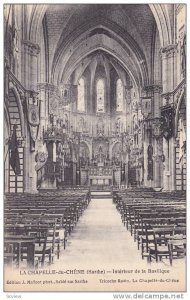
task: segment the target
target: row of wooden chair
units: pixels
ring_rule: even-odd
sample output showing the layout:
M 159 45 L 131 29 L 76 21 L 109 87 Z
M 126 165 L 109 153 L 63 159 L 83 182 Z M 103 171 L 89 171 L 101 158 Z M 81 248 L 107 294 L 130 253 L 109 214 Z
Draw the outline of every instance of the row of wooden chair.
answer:
M 140 248 L 142 258 L 147 257 L 149 263 L 153 258 L 157 261 L 165 257 L 170 258 L 170 263 L 171 265 L 174 257 L 186 256 L 186 203 L 184 195 L 174 194 L 175 196 L 171 198 L 167 193 L 163 193 L 161 198 L 161 193 L 149 192 L 150 193 L 136 192 L 122 192 L 115 192 L 113 201 L 121 215 L 121 218 L 123 223 L 134 237 L 134 241 L 137 242 L 138 251 Z
M 55 258 L 59 259 L 61 246 L 65 249 L 67 238 L 74 228 L 83 212 L 88 206 L 90 199 L 88 190 L 83 191 L 67 191 L 66 195 L 62 192 L 51 192 L 41 194 L 43 195 L 23 194 L 7 195 L 5 200 L 4 225 L 5 236 L 4 241 L 4 262 L 14 267 L 43 267 L 46 263 L 49 264 L 53 263 Z

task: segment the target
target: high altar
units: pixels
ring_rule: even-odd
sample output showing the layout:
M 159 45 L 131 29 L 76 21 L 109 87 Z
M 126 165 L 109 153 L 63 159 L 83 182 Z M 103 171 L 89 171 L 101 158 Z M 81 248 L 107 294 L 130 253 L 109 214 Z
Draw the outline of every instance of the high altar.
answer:
M 92 164 L 89 169 L 89 184 L 92 185 L 112 185 L 113 183 L 113 168 L 114 167 L 110 166 L 109 157 L 109 155 L 107 155 L 103 152 L 102 145 L 98 145 L 96 152 L 97 151 L 95 156 L 94 157 L 93 155 Z
M 92 185 L 112 185 L 113 183 L 113 169 L 112 167 L 108 167 L 100 166 L 100 165 L 96 167 L 90 167 L 89 172 L 89 184 Z

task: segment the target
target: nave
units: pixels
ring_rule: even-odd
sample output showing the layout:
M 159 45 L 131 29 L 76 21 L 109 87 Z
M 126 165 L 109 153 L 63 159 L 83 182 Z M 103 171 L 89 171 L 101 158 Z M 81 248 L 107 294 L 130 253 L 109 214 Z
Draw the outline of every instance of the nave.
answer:
M 80 186 L 115 186 L 152 188 L 156 190 L 173 191 L 186 191 L 186 186 L 186 4 L 151 5 L 147 4 L 122 5 L 118 4 L 110 5 L 101 4 L 91 5 L 62 4 L 58 5 L 6 5 L 4 10 L 5 48 L 4 132 L 4 189 L 6 193 L 37 193 L 41 190 Z
M 62 273 L 55 285 L 58 290 L 71 290 L 75 288 L 79 290 L 93 290 L 92 282 L 96 282 L 99 290 L 110 290 L 108 282 L 116 279 L 112 286 L 113 291 L 118 289 L 118 280 L 120 280 L 123 288 L 130 290 L 137 289 L 137 285 L 131 280 L 140 279 L 142 270 L 147 273 L 142 278 L 143 289 L 146 290 L 149 276 L 153 282 L 152 288 L 155 289 L 155 283 L 158 279 L 158 288 L 161 288 L 159 278 L 174 279 L 170 284 L 175 286 L 175 281 L 180 280 L 176 274 L 181 274 L 181 282 L 177 285 L 184 288 L 185 280 L 185 257 L 186 237 L 184 207 L 184 194 L 173 194 L 172 199 L 168 200 L 168 193 L 163 194 L 147 191 L 134 191 L 92 192 L 77 190 L 73 191 L 64 191 L 65 197 L 62 192 L 45 192 L 38 196 L 30 195 L 38 206 L 37 210 L 30 200 L 30 206 L 13 208 L 13 204 L 10 198 L 7 202 L 11 203 L 11 209 L 5 208 L 5 245 L 13 246 L 12 251 L 12 275 L 16 270 L 33 272 L 46 271 Z M 132 211 L 138 210 L 142 214 L 147 212 L 144 206 L 148 203 L 152 210 L 148 218 L 142 220 L 143 228 L 138 227 L 136 220 L 132 218 Z M 154 243 L 152 236 L 156 228 L 164 242 L 165 251 L 159 241 L 157 248 L 159 257 L 158 261 L 152 251 Z M 160 218 L 157 211 L 157 217 L 153 214 L 154 210 L 151 206 L 151 200 L 156 208 L 161 211 L 161 205 L 165 210 L 168 205 L 170 209 L 170 217 L 167 216 Z M 77 283 L 74 287 L 61 284 L 67 279 L 71 280 L 75 279 L 85 283 L 85 279 L 89 284 L 85 286 Z M 33 258 L 27 248 L 31 241 L 35 242 Z M 51 241 L 52 231 L 52 224 L 56 218 L 55 233 L 55 239 Z M 173 241 L 172 262 L 168 246 L 169 241 Z M 10 263 L 11 253 L 5 253 L 5 260 Z M 142 230 L 148 222 L 150 226 L 147 232 L 143 234 Z M 51 204 L 56 198 L 59 205 L 55 214 L 56 206 Z M 164 198 L 165 204 L 157 205 L 156 197 L 161 203 Z M 47 244 L 43 240 L 45 232 L 47 233 Z M 131 213 L 127 212 L 127 203 L 130 207 Z M 149 256 L 145 251 L 147 242 Z M 19 239 L 23 239 L 19 250 Z M 167 286 L 162 283 L 163 291 Z M 41 277 L 33 276 L 34 280 Z M 69 210 L 63 209 L 69 205 Z M 44 198 L 46 201 L 42 209 Z M 175 211 L 171 208 L 175 204 Z M 40 250 L 40 238 L 41 240 L 41 253 Z M 73 205 L 75 199 L 77 205 Z M 41 209 L 38 205 L 41 201 Z M 147 240 L 151 235 L 151 241 Z M 45 288 L 51 290 L 51 286 Z M 19 203 L 26 201 L 22 199 Z M 135 207 L 138 202 L 138 209 Z M 10 215 L 14 213 L 14 218 Z M 103 280 L 101 285 L 100 279 Z
M 44 289 L 61 290 L 76 288 L 90 290 L 92 278 L 83 268 L 92 269 L 96 271 L 101 267 L 106 274 L 96 274 L 93 278 L 98 285 L 98 290 L 131 290 L 127 283 L 133 284 L 129 273 L 115 274 L 112 268 L 137 270 L 138 279 L 162 277 L 157 271 L 153 276 L 146 271 L 150 268 L 167 269 L 170 273 L 166 279 L 175 281 L 166 283 L 167 287 L 155 282 L 153 290 L 185 291 L 186 223 L 186 131 L 187 127 L 186 112 L 186 4 L 74 4 L 4 4 L 4 191 L 5 195 L 4 208 L 4 253 L 5 271 L 11 268 L 11 272 L 6 274 L 5 279 L 21 272 L 37 272 L 49 270 L 70 270 L 80 268 L 84 271 L 84 280 L 90 280 L 86 286 L 62 286 L 60 282 L 57 287 L 44 284 Z M 104 279 L 121 279 L 126 279 L 125 284 L 106 286 L 97 280 Z M 63 282 L 73 274 L 62 274 Z M 16 287 L 5 285 L 6 289 L 15 291 Z M 140 281 L 138 286 L 134 284 L 134 290 L 140 289 Z M 34 290 L 39 287 L 35 285 L 30 288 Z M 150 285 L 143 289 L 150 290 Z
M 59 264 L 66 266 L 76 265 L 80 262 L 81 266 L 89 263 L 95 261 L 95 265 L 102 266 L 108 266 L 112 267 L 117 266 L 122 267 L 127 266 L 127 268 L 144 267 L 146 268 L 150 262 L 144 258 L 146 253 L 142 256 L 142 245 L 137 247 L 136 239 L 134 237 L 134 231 L 132 235 L 132 224 L 128 224 L 129 230 L 127 230 L 125 221 L 122 225 L 122 216 L 116 211 L 116 206 L 113 202 L 113 199 L 106 195 L 107 192 L 100 192 L 99 195 L 95 193 L 94 199 L 92 199 L 87 209 L 74 229 L 68 241 L 68 246 L 61 257 L 59 262 L 56 266 Z M 163 256 L 159 261 L 153 259 L 151 262 L 152 266 L 162 266 L 170 267 L 170 260 Z M 161 225 L 155 222 L 154 228 L 155 227 L 165 228 L 166 234 L 170 234 L 175 226 L 176 225 Z M 185 261 L 183 258 L 176 260 L 176 259 L 172 261 L 172 266 L 176 267 L 180 264 L 184 265 Z M 181 229 L 185 236 L 186 229 L 184 229 L 185 224 L 181 223 Z M 185 214 L 184 214 L 180 221 L 185 221 Z M 170 216 L 172 215 L 172 211 L 170 209 Z M 141 244 L 140 237 L 138 243 Z M 149 211 L 150 220 L 151 219 L 151 215 Z
M 102 197 L 92 199 L 87 209 L 77 224 L 68 240 L 68 245 L 62 255 L 59 262 L 53 266 L 53 268 L 59 264 L 69 267 L 71 265 L 76 266 L 79 261 L 82 266 L 94 262 L 94 266 L 98 266 L 102 268 L 108 267 L 119 266 L 135 267 L 136 264 L 141 264 L 142 260 L 141 257 L 137 251 L 135 243 L 133 243 L 130 234 L 122 224 L 120 215 L 119 215 L 111 198 L 105 198 L 103 194 Z M 146 262 L 142 263 L 145 267 Z
M 17 196 L 13 198 L 8 194 L 5 206 L 5 261 L 18 269 L 24 267 L 23 261 L 27 262 L 28 267 L 40 268 L 52 264 L 53 267 L 74 265 L 79 263 L 84 264 L 94 261 L 98 264 L 128 266 L 151 263 L 160 261 L 167 265 L 175 265 L 177 260 L 173 260 L 173 254 L 169 252 L 169 242 L 175 235 L 174 252 L 179 259 L 185 257 L 186 233 L 186 223 L 185 200 L 184 195 L 180 193 L 173 193 L 172 198 L 168 199 L 169 194 L 141 191 L 119 191 L 107 192 L 103 191 L 91 192 L 86 189 L 72 191 L 68 190 L 53 192 L 45 192 L 38 195 Z M 21 245 L 18 250 L 18 238 L 29 243 L 29 238 L 33 238 L 34 249 L 31 255 L 31 248 L 26 250 L 27 244 Z M 157 248 L 165 246 L 165 250 L 157 253 L 150 247 L 155 243 L 156 239 L 160 238 Z

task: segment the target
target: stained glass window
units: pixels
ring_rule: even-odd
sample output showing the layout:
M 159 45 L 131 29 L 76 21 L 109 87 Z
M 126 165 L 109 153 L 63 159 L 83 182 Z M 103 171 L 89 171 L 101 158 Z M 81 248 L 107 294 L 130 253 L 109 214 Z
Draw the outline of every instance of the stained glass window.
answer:
M 121 79 L 118 79 L 116 85 L 116 110 L 118 111 L 122 111 L 123 109 L 123 85 Z
M 97 87 L 96 85 L 97 91 L 97 112 L 104 112 L 104 106 L 105 96 L 105 92 L 104 81 L 101 79 L 100 78 L 97 82 Z
M 78 94 L 77 109 L 79 111 L 83 111 L 84 113 L 85 109 L 85 83 L 83 78 L 82 77 L 79 81 L 78 86 Z

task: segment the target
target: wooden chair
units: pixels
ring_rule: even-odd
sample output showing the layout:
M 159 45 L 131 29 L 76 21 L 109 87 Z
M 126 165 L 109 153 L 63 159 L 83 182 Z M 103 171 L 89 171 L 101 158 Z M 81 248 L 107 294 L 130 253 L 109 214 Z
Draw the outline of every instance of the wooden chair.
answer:
M 6 243 L 5 241 L 4 246 L 4 264 L 9 266 L 12 267 L 13 267 L 14 255 L 13 248 L 13 244 L 8 243 L 10 242 Z
M 48 224 L 47 239 L 47 245 L 51 247 L 52 251 L 52 260 L 51 262 L 53 263 L 54 257 L 56 254 L 57 258 L 58 259 L 59 259 L 60 249 L 60 245 L 59 230 L 58 232 L 57 227 L 56 220 L 48 220 Z M 43 223 L 45 222 L 43 221 L 44 222 L 40 224 L 47 224 L 47 222 Z
M 22 235 L 7 235 L 5 236 L 4 245 L 5 249 L 4 253 L 5 263 L 7 260 L 9 264 L 13 267 L 13 264 L 17 269 L 18 267 L 19 269 L 22 264 L 22 262 L 25 258 L 28 267 L 34 267 L 34 257 L 35 239 L 32 237 L 30 237 Z
M 161 238 L 155 238 L 153 246 L 149 246 L 149 254 L 148 259 L 150 263 L 151 261 L 151 259 L 154 258 L 156 259 L 156 262 L 158 262 L 158 257 L 161 261 L 162 257 L 169 257 L 169 253 L 167 243 L 167 239 L 163 237 L 159 237 Z
M 186 255 L 186 229 L 184 228 L 179 228 L 181 227 L 175 229 L 174 234 L 168 241 L 168 248 L 169 254 L 170 264 L 171 266 L 174 258 L 178 258 L 185 257 Z
M 145 257 L 149 257 L 149 247 L 154 243 L 154 239 L 153 232 L 151 225 L 145 224 L 143 224 L 142 227 L 140 234 L 140 242 L 139 242 L 141 246 L 141 256 L 143 260 Z
M 168 241 L 171 236 L 172 236 L 174 229 L 174 227 L 170 228 L 172 227 L 167 228 L 167 225 L 166 228 L 153 228 L 153 242 L 149 245 L 148 246 L 148 260 L 150 263 L 153 257 L 158 263 L 158 260 L 162 260 L 163 257 L 168 258 L 170 255 L 168 248 Z
M 48 234 L 48 230 L 47 228 L 45 229 L 40 229 L 36 237 L 35 244 L 35 259 L 37 259 L 37 263 L 38 267 L 40 264 L 42 268 L 44 266 L 46 257 L 48 257 L 48 262 L 50 266 L 52 262 L 52 246 L 47 243 Z

